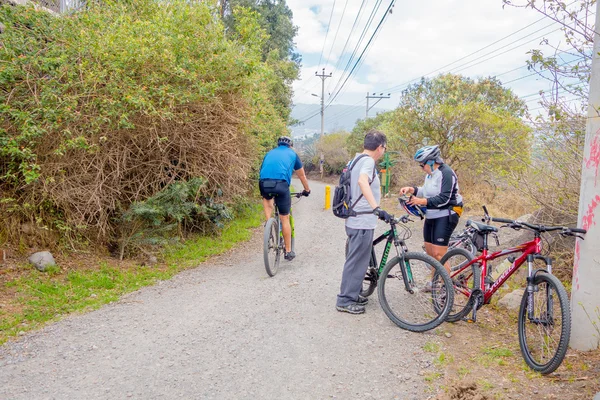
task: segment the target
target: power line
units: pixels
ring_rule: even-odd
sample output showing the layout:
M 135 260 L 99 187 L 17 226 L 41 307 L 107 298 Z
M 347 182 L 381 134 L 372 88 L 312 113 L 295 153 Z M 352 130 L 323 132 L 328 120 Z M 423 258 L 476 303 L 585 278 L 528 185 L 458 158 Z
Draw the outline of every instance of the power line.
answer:
M 333 15 L 335 7 L 335 4 L 336 0 L 334 0 L 330 16 L 329 21 L 327 27 L 326 34 L 323 45 L 318 65 L 320 66 L 327 39 L 328 33 L 330 28 L 331 22 Z
M 334 69 L 334 71 L 337 71 L 339 67 L 345 53 L 347 46 L 357 24 L 362 13 L 363 8 L 365 4 L 366 0 L 362 0 L 359 10 L 355 18 L 354 22 L 346 40 L 346 41 L 338 59 L 338 60 Z M 328 90 L 330 86 L 330 84 L 328 84 L 327 89 Z
M 374 6 L 362 32 L 346 65 L 344 68 L 344 70 L 340 76 L 340 78 L 337 82 L 332 91 L 335 92 L 338 88 L 350 66 L 359 48 L 371 24 L 376 13 L 381 5 L 382 0 L 376 0 L 376 4 Z
M 375 36 L 383 24 L 391 9 L 395 1 L 396 0 L 392 0 L 389 5 L 386 11 L 379 22 L 373 33 L 371 37 L 365 46 L 361 54 L 341 86 L 331 99 L 329 101 L 328 105 L 330 105 L 336 98 L 339 94 L 354 71 L 356 67 L 369 47 L 373 40 Z
M 346 9 L 349 0 L 346 0 L 338 26 L 328 55 L 327 58 L 325 65 L 328 65 L 329 60 L 335 44 L 340 28 L 342 24 L 343 18 L 345 14 Z

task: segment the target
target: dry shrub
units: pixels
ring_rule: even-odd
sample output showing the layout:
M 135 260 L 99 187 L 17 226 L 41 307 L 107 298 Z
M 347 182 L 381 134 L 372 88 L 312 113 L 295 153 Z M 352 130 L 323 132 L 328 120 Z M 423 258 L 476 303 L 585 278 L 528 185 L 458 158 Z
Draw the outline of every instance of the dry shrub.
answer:
M 221 191 L 229 198 L 246 190 L 247 182 L 244 178 L 249 174 L 254 154 L 251 140 L 240 128 L 239 110 L 245 108 L 233 96 L 221 103 L 190 106 L 180 109 L 179 113 L 188 115 L 188 121 L 181 123 L 174 121 L 163 121 L 159 123 L 141 118 L 134 124 L 139 128 L 117 132 L 96 138 L 98 151 L 73 150 L 64 158 L 53 154 L 53 143 L 42 143 L 40 147 L 47 150 L 39 153 L 44 181 L 40 183 L 34 192 L 43 196 L 64 211 L 66 221 L 71 225 L 85 225 L 94 230 L 98 236 L 105 236 L 111 229 L 111 218 L 124 207 L 136 201 L 144 200 L 176 180 L 186 180 L 200 176 L 208 181 L 209 196 Z M 234 114 L 227 110 L 237 110 Z

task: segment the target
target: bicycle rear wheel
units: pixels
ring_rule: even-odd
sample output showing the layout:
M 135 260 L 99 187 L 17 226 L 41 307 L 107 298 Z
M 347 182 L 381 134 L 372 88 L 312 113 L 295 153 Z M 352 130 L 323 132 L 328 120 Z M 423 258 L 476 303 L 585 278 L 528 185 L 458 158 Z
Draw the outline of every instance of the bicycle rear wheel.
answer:
M 473 265 L 459 274 L 451 278 L 453 283 L 454 291 L 454 302 L 446 321 L 451 322 L 457 322 L 464 318 L 472 310 L 472 304 L 470 300 L 471 291 L 480 287 L 480 270 L 477 265 Z M 450 250 L 444 255 L 440 261 L 441 264 L 449 267 L 451 271 L 456 271 L 474 258 L 472 254 L 467 250 L 462 248 L 455 248 Z M 436 311 L 441 312 L 443 308 L 436 304 Z M 436 275 L 433 280 L 435 282 L 441 278 Z
M 568 295 L 562 283 L 554 276 L 545 272 L 539 272 L 533 280 L 534 290 L 530 295 L 526 289 L 521 302 L 518 324 L 519 330 L 519 340 L 521 352 L 527 364 L 534 370 L 544 374 L 549 374 L 558 368 L 565 356 L 570 338 L 571 318 Z
M 381 306 L 385 313 L 395 324 L 404 329 L 415 332 L 423 332 L 437 327 L 444 321 L 451 309 L 454 295 L 452 288 L 452 282 L 448 274 L 440 263 L 432 257 L 422 253 L 409 252 L 400 257 L 395 257 L 386 264 L 379 278 L 378 285 L 378 293 Z M 432 277 L 435 274 L 439 275 L 438 287 L 432 287 Z
M 369 297 L 375 290 L 377 286 L 378 276 L 377 269 L 373 261 L 373 258 L 371 257 L 369 262 L 369 266 L 365 275 L 360 293 L 360 296 L 365 297 Z M 348 248 L 348 238 L 345 245 L 345 255 L 347 258 Z
M 473 256 L 477 254 L 477 250 L 475 246 L 472 241 L 468 238 L 456 237 L 451 237 L 448 246 L 449 251 L 450 249 L 461 248 L 466 250 L 473 255 Z
M 270 218 L 265 225 L 263 241 L 264 262 L 266 271 L 269 276 L 272 277 L 276 274 L 280 263 L 281 253 L 279 227 L 278 221 L 274 218 Z

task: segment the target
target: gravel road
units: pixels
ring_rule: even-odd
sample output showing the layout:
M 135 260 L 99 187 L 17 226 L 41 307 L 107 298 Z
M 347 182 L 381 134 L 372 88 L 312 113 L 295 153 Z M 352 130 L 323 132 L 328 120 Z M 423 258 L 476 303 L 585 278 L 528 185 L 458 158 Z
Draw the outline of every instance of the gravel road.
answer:
M 365 314 L 358 316 L 337 312 L 335 306 L 344 258 L 344 223 L 323 209 L 324 184 L 312 181 L 312 195 L 295 204 L 297 258 L 291 262 L 283 261 L 277 275 L 270 279 L 263 268 L 262 229 L 257 229 L 251 240 L 169 280 L 127 295 L 119 301 L 84 315 L 73 316 L 0 347 L 0 399 L 328 399 L 423 399 L 433 396 L 424 377 L 432 371 L 433 353 L 423 352 L 423 344 L 438 340 L 434 333 L 416 334 L 399 329 L 385 316 L 374 293 Z M 412 249 L 420 248 L 419 234 L 414 235 Z

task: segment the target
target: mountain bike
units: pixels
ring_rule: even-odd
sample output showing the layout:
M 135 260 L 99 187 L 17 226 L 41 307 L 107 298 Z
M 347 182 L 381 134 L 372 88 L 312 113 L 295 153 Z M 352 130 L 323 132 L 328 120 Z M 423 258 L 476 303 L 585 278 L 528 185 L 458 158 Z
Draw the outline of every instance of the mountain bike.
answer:
M 405 241 L 412 235 L 410 230 L 405 224 L 411 220 L 406 216 L 396 218 L 392 216 L 389 223 L 390 229 L 373 240 L 370 262 L 363 283 L 362 296 L 370 296 L 377 287 L 379 301 L 384 312 L 395 324 L 404 329 L 415 332 L 423 332 L 439 326 L 445 319 L 451 308 L 453 300 L 452 282 L 447 272 L 442 265 L 432 257 L 423 253 L 409 252 Z M 386 241 L 381 260 L 378 267 L 375 246 L 385 240 Z M 389 253 L 393 245 L 397 254 L 388 262 Z M 437 276 L 436 282 L 432 285 L 432 276 Z
M 266 223 L 264 229 L 263 242 L 264 262 L 266 271 L 269 276 L 272 277 L 277 273 L 281 258 L 285 251 L 285 246 L 279 211 L 277 205 L 274 203 L 274 214 Z M 292 208 L 291 207 L 289 216 L 291 229 L 291 251 L 295 251 L 295 237 L 294 220 L 292 212 Z M 298 199 L 302 196 L 301 192 L 293 192 L 289 195 Z
M 530 368 L 543 374 L 549 374 L 558 368 L 565 356 L 570 336 L 571 318 L 568 295 L 563 285 L 552 273 L 552 259 L 542 254 L 542 234 L 555 231 L 564 236 L 573 236 L 583 239 L 584 229 L 554 226 L 535 225 L 520 221 L 501 218 L 489 218 L 493 222 L 504 223 L 503 227 L 507 227 L 517 230 L 525 229 L 533 232 L 533 240 L 499 251 L 488 253 L 488 236 L 499 231 L 496 227 L 473 221 L 466 222 L 483 236 L 483 247 L 481 255 L 475 257 L 464 249 L 456 248 L 451 250 L 441 259 L 441 263 L 450 267 L 455 293 L 455 302 L 448 320 L 455 322 L 472 313 L 470 321 L 475 322 L 477 311 L 485 304 L 489 303 L 493 295 L 509 278 L 519 268 L 527 262 L 528 270 L 525 290 L 521 301 L 518 322 L 518 330 L 520 349 L 525 361 Z M 507 257 L 511 265 L 494 281 L 488 273 L 488 262 L 515 253 L 521 254 Z M 546 268 L 534 269 L 534 260 L 542 260 Z M 484 213 L 489 217 L 486 207 Z

